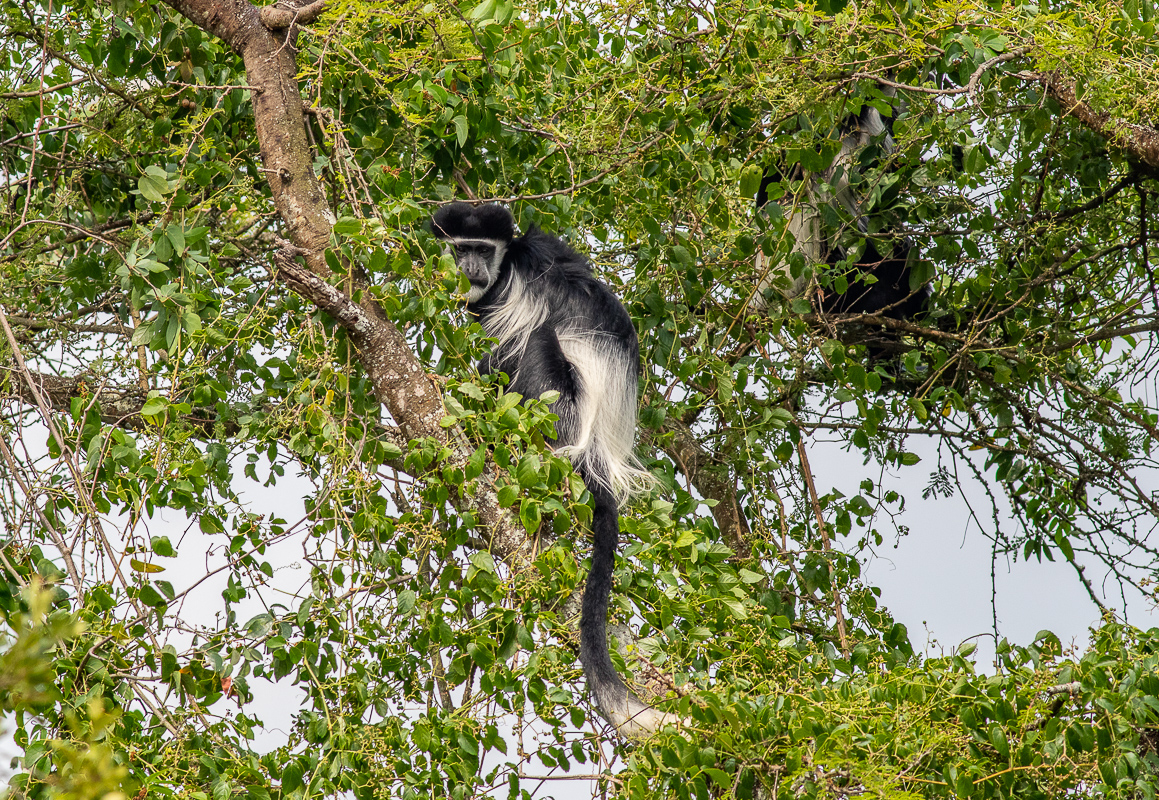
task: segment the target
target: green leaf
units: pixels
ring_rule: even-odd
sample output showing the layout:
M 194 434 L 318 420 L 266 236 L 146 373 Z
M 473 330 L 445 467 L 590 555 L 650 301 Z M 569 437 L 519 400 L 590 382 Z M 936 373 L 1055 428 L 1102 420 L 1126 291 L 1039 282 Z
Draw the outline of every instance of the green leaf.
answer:
M 991 742 L 998 751 L 1001 758 L 1005 760 L 1009 757 L 1009 744 L 1004 729 L 997 723 L 992 723 L 989 730 L 989 738 Z
M 763 170 L 758 166 L 750 164 L 741 171 L 739 190 L 740 195 L 745 198 L 754 197 L 758 192 L 763 175 Z
M 162 608 L 166 607 L 167 603 L 166 599 L 150 584 L 144 584 L 137 589 L 137 598 L 148 607 L 153 608 Z
M 303 772 L 299 762 L 295 759 L 286 764 L 282 771 L 281 778 L 281 788 L 284 793 L 292 792 L 302 787 L 303 783 L 302 779 Z
M 400 459 L 403 455 L 402 449 L 392 442 L 385 441 L 380 443 L 380 445 L 382 456 L 385 460 L 395 460 Z
M 525 489 L 534 486 L 540 482 L 540 477 L 541 461 L 537 453 L 529 452 L 522 457 L 515 473 L 521 487 Z
M 165 567 L 149 563 L 143 562 L 134 558 L 130 558 L 130 565 L 131 569 L 139 573 L 151 574 L 165 571 Z
M 473 415 L 465 409 L 460 402 L 451 395 L 448 394 L 443 397 L 444 406 L 449 413 L 457 419 L 462 419 Z
M 470 556 L 469 560 L 472 565 L 478 569 L 489 574 L 496 574 L 496 566 L 492 555 L 486 551 L 477 551 Z
M 470 737 L 464 732 L 458 732 L 456 739 L 462 751 L 466 753 L 473 758 L 478 755 L 478 745 L 474 738 Z
M 483 20 L 493 18 L 496 5 L 496 0 L 484 0 L 468 13 L 469 19 L 478 20 Z
M 138 188 L 141 194 L 148 200 L 155 202 L 164 202 L 165 195 L 169 194 L 172 190 L 169 184 L 168 175 L 164 170 L 156 166 L 149 166 L 138 181 Z
M 452 120 L 456 131 L 456 138 L 460 147 L 465 145 L 468 135 L 469 130 L 467 118 L 462 115 L 458 115 Z
M 499 506 L 504 508 L 509 507 L 518 499 L 519 489 L 517 485 L 506 484 L 499 487 L 497 491 L 497 499 Z
M 135 347 L 147 345 L 152 337 L 152 329 L 149 323 L 142 323 L 134 329 L 130 340 L 130 344 Z
M 538 504 L 529 498 L 524 498 L 521 502 L 520 506 L 519 517 L 524 528 L 528 533 L 532 533 L 539 529 L 541 518 L 541 512 Z
M 335 234 L 348 236 L 360 233 L 362 229 L 362 224 L 360 220 L 354 217 L 347 216 L 343 216 L 336 221 L 332 229 Z
M 712 767 L 705 767 L 703 771 L 712 778 L 713 782 L 722 790 L 727 792 L 732 784 L 732 779 L 730 775 L 722 770 Z
M 243 626 L 243 630 L 250 636 L 256 638 L 260 638 L 264 636 L 272 629 L 274 620 L 270 614 L 264 612 L 256 615 L 252 618 Z
M 498 399 L 496 406 L 496 413 L 501 414 L 515 407 L 522 399 L 522 395 L 514 392 L 504 392 Z
M 184 231 L 179 224 L 173 223 L 166 228 L 166 236 L 168 240 L 172 245 L 174 253 L 179 257 L 185 252 L 186 243 Z
M 156 396 L 148 399 L 143 406 L 141 412 L 144 416 L 156 416 L 161 414 L 169 407 L 169 402 L 167 398 Z
M 740 601 L 727 598 L 722 598 L 722 601 L 735 618 L 744 619 L 749 616 L 748 612 L 744 605 Z

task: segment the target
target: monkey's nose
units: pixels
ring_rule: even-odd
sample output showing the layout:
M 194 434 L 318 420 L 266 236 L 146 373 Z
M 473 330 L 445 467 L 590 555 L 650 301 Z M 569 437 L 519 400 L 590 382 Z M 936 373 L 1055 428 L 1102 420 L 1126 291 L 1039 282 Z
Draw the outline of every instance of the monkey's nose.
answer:
M 488 275 L 485 265 L 470 263 L 459 266 L 462 272 L 472 284 L 484 286 L 487 285 Z

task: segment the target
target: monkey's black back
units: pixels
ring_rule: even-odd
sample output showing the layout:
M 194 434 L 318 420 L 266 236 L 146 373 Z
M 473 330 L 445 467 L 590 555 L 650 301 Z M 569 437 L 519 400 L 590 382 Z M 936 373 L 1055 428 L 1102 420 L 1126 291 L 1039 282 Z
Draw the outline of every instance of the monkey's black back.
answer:
M 857 270 L 873 276 L 874 282 L 851 281 L 846 292 L 841 294 L 831 291 L 826 292 L 821 301 L 822 309 L 828 313 L 882 314 L 888 318 L 907 319 L 921 315 L 928 307 L 932 292 L 928 283 L 915 290 L 910 289 L 910 258 L 913 245 L 904 240 L 895 245 L 888 256 L 882 256 L 873 241 L 866 242 L 865 251 L 854 265 Z M 830 265 L 838 262 L 838 251 L 834 250 L 829 257 Z
M 500 278 L 477 302 L 468 305 L 468 311 L 477 317 L 485 317 L 490 310 L 505 300 L 509 287 L 506 270 L 519 271 L 532 291 L 548 305 L 553 327 L 560 331 L 583 330 L 615 338 L 631 357 L 634 373 L 639 373 L 639 356 L 637 335 L 630 317 L 620 301 L 605 285 L 594 277 L 589 261 L 556 237 L 546 234 L 536 226 L 532 226 L 524 236 L 513 239 L 508 247 Z

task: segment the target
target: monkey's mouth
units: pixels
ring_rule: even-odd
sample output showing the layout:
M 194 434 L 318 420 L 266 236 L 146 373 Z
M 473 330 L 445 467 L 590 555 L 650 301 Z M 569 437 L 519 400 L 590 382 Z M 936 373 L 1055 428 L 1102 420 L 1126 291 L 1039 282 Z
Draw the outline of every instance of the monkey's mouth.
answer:
M 490 286 L 490 277 L 485 268 L 483 269 L 464 269 L 463 274 L 467 277 L 473 288 L 485 290 Z

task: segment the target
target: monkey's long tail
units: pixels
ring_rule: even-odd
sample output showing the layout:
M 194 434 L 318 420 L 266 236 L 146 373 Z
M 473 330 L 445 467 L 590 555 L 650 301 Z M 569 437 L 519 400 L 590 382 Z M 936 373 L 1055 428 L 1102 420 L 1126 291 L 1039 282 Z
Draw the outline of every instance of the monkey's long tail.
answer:
M 676 717 L 656 710 L 636 697 L 626 686 L 614 667 L 608 650 L 606 622 L 619 533 L 617 503 L 611 491 L 585 471 L 581 473 L 594 501 L 592 563 L 583 594 L 580 624 L 580 657 L 589 688 L 599 708 L 621 735 L 641 736 L 658 730 L 665 725 L 679 723 Z

